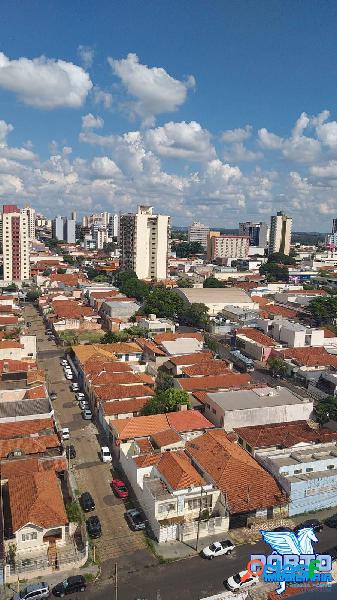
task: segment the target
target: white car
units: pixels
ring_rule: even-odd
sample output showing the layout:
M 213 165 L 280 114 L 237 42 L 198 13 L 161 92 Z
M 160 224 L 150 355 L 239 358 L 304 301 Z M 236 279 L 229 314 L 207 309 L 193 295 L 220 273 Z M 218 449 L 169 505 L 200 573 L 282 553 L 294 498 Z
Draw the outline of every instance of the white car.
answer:
M 233 592 L 255 585 L 259 582 L 259 576 L 253 576 L 248 570 L 244 570 L 224 581 L 224 584 L 226 588 Z
M 79 384 L 76 382 L 75 382 L 71 384 L 71 388 L 73 392 L 78 392 L 79 390 Z
M 91 420 L 93 415 L 92 414 L 91 410 L 88 408 L 84 408 L 82 411 L 82 418 L 85 420 Z
M 112 457 L 110 451 L 108 447 L 101 447 L 101 454 L 102 462 L 106 463 L 108 462 L 112 462 Z
M 85 398 L 85 394 L 81 392 L 79 392 L 75 394 L 75 397 L 77 401 L 79 401 Z
M 227 539 L 227 540 L 215 542 L 208 546 L 203 549 L 201 554 L 204 557 L 211 560 L 215 557 L 223 555 L 229 555 L 234 550 L 235 546 L 231 541 Z
M 82 399 L 80 399 L 79 404 L 80 409 L 82 410 L 86 409 L 90 409 L 90 406 L 88 401 L 84 398 Z
M 69 428 L 67 427 L 63 427 L 61 431 L 62 440 L 69 440 L 70 436 Z
M 62 359 L 61 361 L 61 365 L 64 366 L 70 366 L 67 360 L 66 359 Z
M 64 373 L 66 379 L 68 380 L 72 380 L 73 378 L 72 372 L 68 371 L 66 371 L 65 374 Z

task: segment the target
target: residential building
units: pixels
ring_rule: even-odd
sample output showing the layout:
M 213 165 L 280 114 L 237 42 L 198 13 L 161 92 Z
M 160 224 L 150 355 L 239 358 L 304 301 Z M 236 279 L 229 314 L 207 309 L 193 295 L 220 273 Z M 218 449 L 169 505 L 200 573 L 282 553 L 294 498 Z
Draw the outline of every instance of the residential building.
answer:
M 124 214 L 120 216 L 120 236 L 121 268 L 133 270 L 140 279 L 154 279 L 159 280 L 166 279 L 167 275 L 167 269 L 168 251 L 170 236 L 170 218 L 167 216 L 153 214 L 153 208 L 148 206 L 139 206 L 136 214 Z
M 276 315 L 273 319 L 257 319 L 256 326 L 267 334 L 272 336 L 275 340 L 287 345 L 288 347 L 323 346 L 325 337 L 323 329 L 311 328 L 296 322 L 289 321 L 288 319 Z
M 108 225 L 108 235 L 111 239 L 120 237 L 119 236 L 119 215 L 117 214 L 112 214 L 114 215 L 110 215 Z
M 208 236 L 210 230 L 209 226 L 203 224 L 199 222 L 193 222 L 188 228 L 188 243 L 196 242 L 200 243 L 207 250 Z
M 312 513 L 316 511 L 336 506 L 337 480 L 337 442 L 329 442 L 301 448 L 291 448 L 259 450 L 255 454 L 256 460 L 276 478 L 289 498 L 289 516 L 306 513 Z
M 214 234 L 214 232 L 211 232 L 208 239 L 208 259 L 211 261 L 226 261 L 226 259 L 230 259 L 247 258 L 249 251 L 249 237 L 245 235 Z
M 4 205 L 2 218 L 3 234 L 2 240 L 3 248 L 3 277 L 5 281 L 17 281 L 28 280 L 30 277 L 30 254 L 29 239 L 28 216 L 15 205 Z
M 281 211 L 277 212 L 277 214 L 271 217 L 270 235 L 269 246 L 269 254 L 277 253 L 279 252 L 289 256 L 290 250 L 291 237 L 292 223 L 292 218 L 288 217 L 286 214 Z
M 143 317 L 138 320 L 137 323 L 138 326 L 147 330 L 150 335 L 154 335 L 162 333 L 170 332 L 175 333 L 175 323 L 169 319 L 159 318 L 154 315 L 155 314 L 151 314 L 147 317 Z
M 210 392 L 194 392 L 193 396 L 203 405 L 203 414 L 217 427 L 224 428 L 227 432 L 242 426 L 265 425 L 272 423 L 286 423 L 310 418 L 313 410 L 313 400 L 306 397 L 298 396 L 285 387 L 272 388 L 264 384 L 258 387 L 243 383 L 238 378 L 238 386 L 242 389 Z
M 56 218 L 52 220 L 52 238 L 60 241 L 62 240 L 70 244 L 74 244 L 76 241 L 76 233 L 75 235 L 76 227 L 76 222 L 74 219 L 70 219 L 66 217 L 57 216 Z
M 31 207 L 27 204 L 21 211 L 22 213 L 27 215 L 28 223 L 28 231 L 29 241 L 34 241 L 36 236 L 35 235 L 35 227 L 36 213 L 35 209 Z
M 269 228 L 267 223 L 261 222 L 240 222 L 239 225 L 239 233 L 244 236 L 248 236 L 250 245 L 260 248 L 266 248 L 268 244 L 269 238 Z
M 186 444 L 186 451 L 199 473 L 221 491 L 225 501 L 225 505 L 229 513 L 229 528 L 247 525 L 287 514 L 287 497 L 273 477 L 246 452 L 239 446 L 231 441 L 223 430 L 210 430 L 209 431 Z
M 235 341 L 236 347 L 242 350 L 249 357 L 258 360 L 262 362 L 266 362 L 271 354 L 273 348 L 282 348 L 282 344 L 278 343 L 272 338 L 253 327 L 243 327 L 235 330 Z
M 104 212 L 87 215 L 83 216 L 82 221 L 82 226 L 84 227 L 91 228 L 91 226 L 96 224 L 105 228 L 107 228 L 109 224 L 110 216 L 111 216 L 109 212 L 104 211 Z
M 93 227 L 93 231 L 92 235 L 93 239 L 95 242 L 95 246 L 97 250 L 101 250 L 108 241 L 108 232 L 106 228 L 98 227 Z
M 227 306 L 232 305 L 244 309 L 249 309 L 253 310 L 258 307 L 244 290 L 238 287 L 234 287 L 230 288 L 177 288 L 175 291 L 184 299 L 191 304 L 194 303 L 204 303 L 208 308 L 208 316 L 214 316 L 221 312 Z

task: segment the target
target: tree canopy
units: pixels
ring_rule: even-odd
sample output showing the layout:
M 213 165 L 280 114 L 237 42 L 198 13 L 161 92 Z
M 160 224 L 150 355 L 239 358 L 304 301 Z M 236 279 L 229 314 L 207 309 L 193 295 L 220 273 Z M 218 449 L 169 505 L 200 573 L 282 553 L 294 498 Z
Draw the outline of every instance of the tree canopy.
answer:
M 148 402 L 143 408 L 141 412 L 142 415 L 149 415 L 166 413 L 171 412 L 175 412 L 179 405 L 187 405 L 188 408 L 190 408 L 190 402 L 188 393 L 186 391 L 171 387 L 171 388 L 160 391 L 155 394 Z
M 190 278 L 186 277 L 182 277 L 177 280 L 177 286 L 180 288 L 193 288 L 193 283 Z
M 203 283 L 203 287 L 206 288 L 222 288 L 226 287 L 225 283 L 218 279 L 212 275 L 211 275 L 205 279 Z
M 171 247 L 172 251 L 176 251 L 176 256 L 180 258 L 184 258 L 198 254 L 205 254 L 205 249 L 200 242 L 186 242 L 184 241 L 179 243 L 172 242 Z
M 289 255 L 285 255 L 284 253 L 279 252 L 271 254 L 268 258 L 268 263 L 276 263 L 284 265 L 295 265 L 296 263 L 296 259 L 295 259 L 293 254 Z
M 311 300 L 309 303 L 307 308 L 317 325 L 328 324 L 335 324 L 337 317 L 337 295 L 330 295 L 328 296 L 320 296 Z
M 287 370 L 288 369 L 287 364 L 282 358 L 270 356 L 268 359 L 267 363 L 272 372 L 273 376 L 279 375 L 283 376 L 286 374 Z
M 288 281 L 289 277 L 289 271 L 287 266 L 272 262 L 268 262 L 260 266 L 259 272 L 262 276 L 263 274 L 269 282 L 278 281 Z
M 320 425 L 324 425 L 326 423 L 330 420 L 334 420 L 337 421 L 337 398 L 333 396 L 328 396 L 325 398 L 320 400 L 315 404 L 314 409 L 315 416 Z
M 106 344 L 120 342 L 130 342 L 135 341 L 137 338 L 146 336 L 148 331 L 141 327 L 133 325 L 128 328 L 121 331 L 115 332 L 108 332 L 102 337 L 101 343 Z

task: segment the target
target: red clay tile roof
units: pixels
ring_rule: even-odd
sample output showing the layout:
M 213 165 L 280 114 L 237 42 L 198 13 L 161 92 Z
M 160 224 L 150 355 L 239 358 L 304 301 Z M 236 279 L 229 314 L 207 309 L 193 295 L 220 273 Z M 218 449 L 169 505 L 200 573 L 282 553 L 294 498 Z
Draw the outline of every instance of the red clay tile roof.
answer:
M 189 377 L 197 376 L 201 376 L 218 375 L 225 374 L 231 372 L 226 361 L 218 360 L 211 360 L 209 361 L 182 368 L 182 372 Z
M 224 389 L 229 388 L 240 388 L 245 386 L 250 383 L 252 377 L 248 374 L 244 374 L 230 372 L 227 374 L 212 376 L 198 377 L 180 378 L 178 381 L 182 389 L 189 392 L 195 391 Z
M 330 354 L 322 347 L 305 347 L 303 348 L 291 348 L 283 349 L 273 353 L 273 355 L 291 359 L 297 364 L 303 366 L 330 366 L 337 367 L 337 356 Z
M 148 453 L 152 453 L 154 449 L 151 442 L 149 438 L 138 438 L 135 442 L 141 454 Z
M 272 299 L 257 295 L 251 295 L 251 298 L 253 302 L 258 303 L 260 307 L 266 307 L 264 306 L 269 305 L 272 303 Z
M 20 450 L 24 455 L 45 453 L 48 449 L 52 449 L 60 447 L 60 440 L 56 434 L 51 435 L 43 435 L 36 437 L 26 437 L 11 439 L 0 440 L 0 458 L 2 459 L 7 457 L 16 450 Z
M 177 432 L 172 429 L 167 429 L 165 430 L 154 434 L 151 438 L 153 442 L 157 448 L 161 448 L 168 445 L 174 444 L 178 442 L 181 442 L 182 438 L 181 437 Z
M 109 290 L 107 291 L 102 291 L 94 292 L 90 293 L 90 300 L 91 298 L 95 299 L 108 298 L 116 296 L 120 293 L 118 290 Z
M 146 398 L 137 398 L 129 400 L 123 400 L 111 402 L 102 402 L 102 408 L 105 416 L 119 415 L 123 414 L 136 413 L 140 412 L 141 410 L 147 403 L 149 398 L 145 397 Z
M 6 312 L 12 313 L 15 308 L 11 305 L 0 305 L 0 313 L 8 313 Z
M 7 359 L 2 359 L 0 362 L 0 373 L 9 373 L 26 372 L 26 373 L 30 370 L 36 369 L 36 361 L 27 361 Z
M 116 431 L 121 441 L 129 439 L 151 436 L 157 433 L 171 428 L 178 432 L 184 432 L 205 429 L 215 427 L 199 411 L 192 410 L 170 413 L 136 417 L 125 419 L 121 419 L 115 420 L 110 423 L 110 427 Z
M 61 471 L 65 471 L 68 467 L 67 461 L 65 457 L 56 457 L 51 459 L 27 457 L 29 458 L 24 458 L 1 462 L 1 475 L 3 480 L 23 475 L 29 475 L 35 472 L 43 472 L 49 470 L 53 470 L 57 472 Z
M 45 371 L 43 370 L 30 370 L 29 372 L 28 370 L 26 381 L 27 379 L 27 385 L 33 384 L 36 383 L 44 383 L 45 381 Z
M 337 337 L 337 334 L 330 330 L 326 328 L 323 328 L 324 334 L 324 338 L 333 338 Z
M 18 323 L 18 317 L 14 316 L 0 316 L 0 326 L 11 325 L 17 325 Z
M 246 290 L 248 290 L 256 288 L 256 282 L 244 281 L 243 282 L 237 281 L 234 280 L 233 283 L 234 287 L 237 287 Z
M 51 471 L 32 473 L 31 477 L 23 476 L 10 478 L 8 482 L 9 498 L 11 512 L 12 528 L 14 533 L 29 523 L 45 528 L 66 525 L 68 521 L 61 492 L 55 472 Z
M 26 437 L 36 433 L 40 434 L 44 432 L 54 433 L 54 424 L 51 418 L 46 419 L 40 419 L 24 420 L 16 422 L 0 423 L 0 440 Z
M 52 273 L 49 277 L 49 278 L 53 283 L 53 281 L 63 283 L 66 285 L 71 286 L 76 286 L 82 279 L 82 281 L 86 279 L 86 278 L 83 273 L 79 274 L 62 274 Z
M 131 372 L 125 372 L 119 373 L 114 372 L 110 373 L 104 372 L 99 373 L 92 376 L 91 383 L 93 386 L 108 385 L 123 385 L 144 384 L 143 380 L 136 374 L 130 371 Z
M 148 350 L 159 356 L 164 356 L 166 355 L 164 351 L 158 347 L 155 343 L 150 340 L 143 338 L 138 338 L 138 343 L 143 349 Z
M 118 342 L 114 343 L 108 344 L 103 345 L 103 349 L 109 352 L 116 354 L 116 355 L 121 354 L 130 354 L 141 353 L 141 347 L 135 342 Z
M 236 444 L 230 441 L 223 430 L 212 430 L 186 444 L 186 451 L 212 479 L 217 486 L 221 489 L 227 500 L 229 510 L 231 514 L 253 511 L 259 509 L 283 505 L 286 501 L 286 497 L 272 476 L 268 473 L 244 450 Z
M 176 490 L 186 489 L 192 487 L 199 487 L 205 484 L 205 481 L 192 465 L 190 460 L 184 452 L 185 451 L 176 451 L 172 452 L 167 452 L 163 453 L 157 465 L 157 469 L 171 489 Z
M 74 301 L 66 300 L 56 300 L 52 302 L 52 307 L 54 312 L 58 318 L 81 318 L 87 316 L 93 316 L 96 314 L 92 308 L 78 303 Z
M 152 466 L 157 464 L 161 458 L 161 454 L 159 453 L 152 453 L 150 454 L 142 454 L 135 457 L 133 459 L 137 466 L 141 468 L 141 467 L 145 467 Z
M 196 364 L 203 363 L 212 359 L 213 357 L 212 352 L 206 351 L 201 352 L 188 354 L 176 356 L 172 356 L 168 359 L 171 363 L 177 366 L 193 365 Z
M 309 295 L 307 296 L 314 295 L 327 295 L 327 292 L 323 290 L 315 289 L 311 290 L 300 290 L 290 291 L 284 292 L 291 296 L 294 295 Z
M 190 338 L 195 339 L 201 342 L 204 340 L 203 336 L 200 332 L 174 333 L 170 332 L 166 332 L 166 333 L 159 334 L 154 337 L 154 343 L 159 344 L 166 341 L 175 341 L 179 339 L 183 339 Z
M 236 428 L 234 430 L 238 436 L 247 441 L 249 445 L 255 448 L 264 448 L 276 446 L 287 448 L 302 442 L 309 442 L 320 443 L 337 441 L 337 433 L 322 427 L 316 430 L 311 428 L 306 421 L 294 421 L 294 422 L 270 424 L 263 426 L 256 426 Z
M 20 342 L 13 340 L 4 340 L 0 342 L 0 349 L 21 348 L 22 350 L 24 347 Z
M 154 386 L 155 384 L 155 379 L 146 373 L 140 372 L 137 374 L 140 380 L 145 384 L 150 386 Z
M 149 397 L 154 395 L 153 390 L 147 386 L 143 385 L 120 385 L 108 384 L 110 385 L 94 386 L 94 391 L 96 396 L 101 400 L 107 401 L 114 400 L 119 400 L 132 398 Z
M 24 398 L 27 399 L 35 399 L 46 398 L 46 390 L 44 385 L 40 385 L 26 390 Z
M 271 338 L 255 328 L 244 327 L 236 329 L 236 336 L 244 335 L 251 340 L 264 346 L 269 347 L 273 347 L 279 345 L 276 341 Z
M 282 316 L 286 318 L 294 318 L 298 315 L 298 311 L 274 304 L 270 304 L 267 306 L 263 307 L 260 311 L 261 316 L 267 319 L 269 315 L 278 315 Z
M 131 372 L 132 370 L 128 363 L 120 361 L 111 360 L 109 361 L 106 356 L 104 356 L 97 354 L 87 360 L 83 368 L 87 376 L 99 374 L 99 373 L 104 371 L 108 373 L 116 373 Z
M 0 295 L 0 301 L 6 300 L 15 301 L 17 300 L 17 298 L 13 296 L 9 295 Z

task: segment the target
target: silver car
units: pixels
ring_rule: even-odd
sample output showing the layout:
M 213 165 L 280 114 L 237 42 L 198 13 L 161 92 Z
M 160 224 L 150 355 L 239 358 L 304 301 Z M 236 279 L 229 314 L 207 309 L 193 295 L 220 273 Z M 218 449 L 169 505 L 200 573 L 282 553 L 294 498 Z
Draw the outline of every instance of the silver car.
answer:
M 85 409 L 82 411 L 82 415 L 83 419 L 87 420 L 91 420 L 93 415 L 90 409 Z
M 37 600 L 47 598 L 50 596 L 50 589 L 48 583 L 44 582 L 40 582 L 27 585 L 25 588 L 13 595 L 13 600 Z

